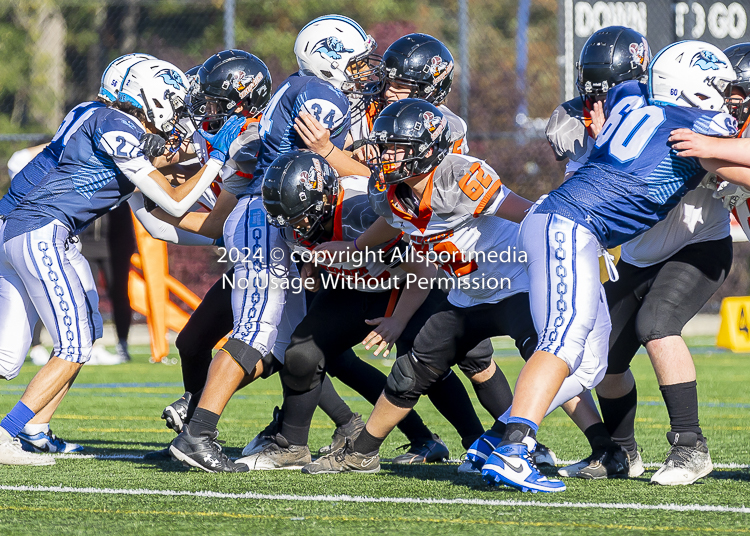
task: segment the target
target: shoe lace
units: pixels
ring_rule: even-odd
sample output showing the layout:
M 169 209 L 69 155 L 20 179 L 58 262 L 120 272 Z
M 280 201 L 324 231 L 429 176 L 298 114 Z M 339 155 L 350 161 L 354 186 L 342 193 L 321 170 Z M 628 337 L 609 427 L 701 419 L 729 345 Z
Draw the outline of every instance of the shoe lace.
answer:
M 690 462 L 694 450 L 693 448 L 681 445 L 673 445 L 670 449 L 669 453 L 667 457 L 666 463 L 673 462 L 674 467 L 680 467 L 686 465 Z
M 217 439 L 218 435 L 218 431 L 214 431 L 213 433 L 205 434 L 205 435 L 209 441 L 210 447 L 212 449 L 222 462 L 228 461 L 228 455 L 224 452 L 222 447 L 226 442 L 222 440 Z

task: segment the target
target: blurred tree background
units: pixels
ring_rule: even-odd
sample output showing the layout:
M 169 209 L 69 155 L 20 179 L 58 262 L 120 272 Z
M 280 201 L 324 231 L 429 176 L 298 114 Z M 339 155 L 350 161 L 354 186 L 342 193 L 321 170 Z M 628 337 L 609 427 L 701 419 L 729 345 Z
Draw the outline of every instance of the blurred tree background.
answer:
M 458 80 L 461 69 L 469 69 L 468 120 L 470 153 L 489 162 L 514 191 L 533 200 L 561 183 L 563 170 L 542 136 L 547 118 L 561 99 L 558 36 L 558 0 L 530 0 L 526 38 L 528 61 L 523 81 L 517 74 L 518 0 L 468 0 L 468 24 L 459 27 L 459 0 L 235 0 L 234 47 L 252 52 L 268 64 L 276 85 L 297 68 L 292 48 L 299 29 L 315 17 L 335 12 L 354 18 L 378 41 L 380 54 L 397 38 L 409 32 L 424 32 L 440 38 L 452 51 L 458 68 L 448 106 L 459 113 L 461 96 Z M 114 58 L 129 52 L 145 52 L 171 62 L 186 70 L 224 48 L 224 0 L 0 0 L 0 194 L 8 187 L 6 160 L 16 150 L 48 140 L 70 107 L 96 96 L 102 71 Z M 170 247 L 171 263 L 177 276 L 202 295 L 223 267 L 212 264 L 213 251 Z M 735 272 L 721 290 L 721 295 L 748 294 L 747 253 L 738 247 Z M 468 37 L 469 67 L 460 64 L 459 41 L 462 35 Z M 198 275 L 185 264 L 201 256 L 206 270 Z M 718 296 L 707 307 L 718 310 Z

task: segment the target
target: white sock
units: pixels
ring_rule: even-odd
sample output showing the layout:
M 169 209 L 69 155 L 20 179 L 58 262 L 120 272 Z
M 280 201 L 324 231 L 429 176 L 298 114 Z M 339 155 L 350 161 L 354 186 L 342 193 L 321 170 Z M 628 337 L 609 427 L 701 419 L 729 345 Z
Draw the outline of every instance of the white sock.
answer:
M 49 423 L 35 424 L 27 423 L 20 432 L 28 435 L 35 435 L 39 433 L 45 433 L 49 432 L 50 428 Z

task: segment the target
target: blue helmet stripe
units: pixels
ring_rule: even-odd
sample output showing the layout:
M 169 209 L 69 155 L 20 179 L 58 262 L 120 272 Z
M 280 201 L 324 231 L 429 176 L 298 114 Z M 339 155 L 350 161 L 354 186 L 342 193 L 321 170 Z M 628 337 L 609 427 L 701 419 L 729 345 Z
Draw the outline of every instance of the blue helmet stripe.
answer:
M 652 84 L 653 76 L 652 69 L 653 65 L 660 56 L 669 49 L 676 45 L 686 42 L 685 40 L 679 42 L 673 43 L 667 46 L 660 51 L 653 57 L 649 63 L 647 70 L 648 74 L 648 85 L 647 83 L 649 97 L 653 99 L 653 91 Z
M 302 31 L 311 25 L 324 20 L 336 20 L 348 23 L 352 26 L 359 32 L 363 39 L 367 39 L 367 35 L 361 26 L 356 22 L 354 20 L 344 16 L 338 15 L 327 15 L 315 19 L 303 27 L 301 31 Z

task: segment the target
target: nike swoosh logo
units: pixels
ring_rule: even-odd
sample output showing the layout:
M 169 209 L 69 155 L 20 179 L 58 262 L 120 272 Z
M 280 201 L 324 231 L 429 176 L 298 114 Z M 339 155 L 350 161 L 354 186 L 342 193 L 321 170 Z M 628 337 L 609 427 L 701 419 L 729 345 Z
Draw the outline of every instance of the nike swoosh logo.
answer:
M 362 465 L 365 467 L 369 466 L 375 459 L 374 457 L 370 458 L 367 458 L 362 461 Z
M 508 467 L 515 472 L 519 474 L 523 472 L 523 465 L 522 463 L 518 465 L 518 467 L 515 466 L 506 460 L 504 460 L 506 466 Z

